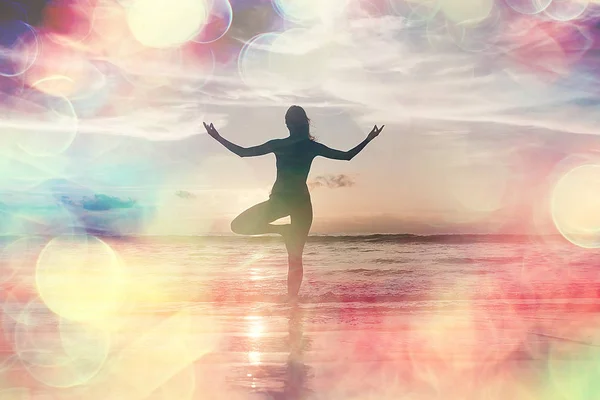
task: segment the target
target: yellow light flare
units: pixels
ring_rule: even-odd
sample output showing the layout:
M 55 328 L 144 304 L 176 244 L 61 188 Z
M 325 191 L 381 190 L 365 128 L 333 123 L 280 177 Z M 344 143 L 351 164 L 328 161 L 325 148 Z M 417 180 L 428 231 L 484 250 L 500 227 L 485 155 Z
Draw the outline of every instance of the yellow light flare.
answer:
M 136 0 L 127 8 L 127 20 L 131 31 L 135 38 L 142 44 L 149 47 L 161 48 L 178 46 L 192 39 L 206 23 L 207 17 L 207 8 L 203 0 L 180 0 L 176 1 L 162 0 Z
M 265 279 L 264 275 L 262 275 L 262 272 L 260 268 L 250 268 L 249 273 L 250 271 L 250 280 L 255 281 L 261 280 Z
M 43 92 L 54 95 L 68 95 L 74 93 L 75 81 L 67 76 L 54 75 L 42 78 L 32 83 L 31 86 Z
M 261 364 L 261 353 L 257 351 L 252 351 L 248 352 L 248 359 L 251 365 L 257 365 Z
M 33 399 L 30 388 L 20 387 L 15 387 L 7 389 L 0 390 L 0 399 L 5 400 L 28 400 Z
M 252 319 L 250 323 L 250 325 L 248 329 L 248 336 L 252 338 L 260 338 L 262 335 L 264 331 L 264 326 L 262 321 L 262 317 L 257 317 L 256 319 Z
M 109 59 L 114 62 L 115 54 L 121 52 L 123 46 L 133 42 L 141 46 L 135 39 L 132 34 L 127 21 L 127 10 L 116 0 L 104 0 L 96 5 L 91 16 L 92 24 L 92 31 L 85 41 L 88 51 L 93 54 L 103 54 Z
M 486 379 L 485 383 L 478 386 L 472 391 L 478 394 L 472 397 L 487 400 L 503 400 L 509 398 L 515 400 L 537 400 L 541 398 L 548 399 L 548 397 L 541 395 L 539 388 L 535 387 L 534 383 L 528 380 L 526 373 L 522 376 L 517 376 L 513 373 L 499 373 L 492 377 Z
M 53 96 L 70 96 L 78 90 L 86 88 L 89 84 L 89 79 L 93 70 L 93 66 L 85 56 L 83 52 L 79 51 L 75 48 L 53 42 L 47 36 L 40 36 L 40 51 L 35 63 L 25 72 L 24 77 L 26 83 L 40 91 Z M 35 46 L 38 44 L 32 42 L 29 46 Z
M 65 318 L 77 321 L 100 324 L 116 316 L 122 304 L 123 292 L 123 282 L 120 262 L 113 250 L 104 241 L 92 236 L 63 236 L 52 239 L 46 246 L 38 259 L 36 273 L 36 284 L 41 298 L 52 311 Z
M 196 389 L 196 372 L 193 364 L 190 365 L 176 374 L 164 384 L 160 387 L 150 396 L 143 400 L 171 400 L 175 399 L 180 400 L 194 400 L 194 393 Z
M 552 191 L 550 204 L 553 221 L 559 232 L 568 240 L 578 246 L 585 248 L 600 248 L 600 208 L 598 200 L 600 196 L 600 165 L 594 164 L 587 164 L 573 168 L 560 178 Z
M 65 388 L 86 384 L 97 374 L 107 358 L 110 342 L 110 337 L 105 331 L 62 319 L 48 310 L 40 300 L 36 298 L 30 302 L 23 308 L 15 328 L 15 351 L 25 368 L 36 380 L 50 387 Z
M 145 257 L 140 259 L 126 259 L 127 268 L 123 275 L 124 290 L 127 294 L 126 302 L 118 319 L 123 323 L 128 318 L 127 313 L 132 312 L 139 308 L 148 309 L 159 309 L 166 304 L 177 302 L 184 302 L 191 301 L 198 293 L 192 290 L 185 290 L 187 278 L 184 265 L 165 262 L 156 262 Z
M 330 0 L 326 1 L 320 0 L 274 0 L 275 9 L 286 19 L 299 24 L 331 23 L 343 16 L 349 4 L 349 0 Z
M 175 314 L 158 322 L 148 330 L 144 332 L 124 349 L 109 360 L 102 374 L 90 384 L 88 398 L 95 400 L 110 398 L 121 398 L 131 400 L 142 400 L 159 390 L 174 393 L 170 381 L 182 372 L 186 387 L 177 389 L 178 394 L 188 395 L 192 389 L 189 380 L 191 371 L 183 372 L 194 364 L 199 358 L 213 350 L 219 337 L 213 333 L 200 332 L 198 328 L 215 327 L 217 323 L 209 316 L 196 316 L 185 309 Z
M 32 80 L 31 87 L 50 95 L 59 97 L 63 96 L 68 98 L 71 102 L 84 97 L 92 95 L 100 89 L 106 86 L 106 77 L 98 68 L 88 61 L 78 64 L 78 71 L 71 71 L 70 75 L 50 74 L 44 76 L 40 75 L 38 80 Z
M 448 19 L 456 23 L 464 23 L 471 24 L 480 22 L 489 16 L 494 5 L 494 0 L 440 0 L 440 4 L 441 10 Z

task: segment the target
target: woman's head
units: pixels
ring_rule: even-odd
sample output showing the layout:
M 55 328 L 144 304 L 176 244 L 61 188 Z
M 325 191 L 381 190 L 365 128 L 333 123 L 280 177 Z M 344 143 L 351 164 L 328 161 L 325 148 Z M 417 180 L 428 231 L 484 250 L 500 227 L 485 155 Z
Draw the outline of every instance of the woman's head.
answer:
M 303 136 L 308 138 L 311 140 L 315 140 L 310 134 L 310 120 L 307 115 L 305 111 L 302 107 L 296 105 L 292 105 L 287 111 L 285 117 L 285 121 L 287 126 L 290 131 L 290 136 Z

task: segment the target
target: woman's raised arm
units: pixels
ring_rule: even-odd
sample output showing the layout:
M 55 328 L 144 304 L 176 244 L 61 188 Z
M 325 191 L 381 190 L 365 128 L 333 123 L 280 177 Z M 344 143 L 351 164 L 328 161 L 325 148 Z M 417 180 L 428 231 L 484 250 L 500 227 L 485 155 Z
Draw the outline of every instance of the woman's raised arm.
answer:
M 379 135 L 379 134 L 383 129 L 385 125 L 382 125 L 380 129 L 375 125 L 374 127 L 367 137 L 359 144 L 352 149 L 347 151 L 342 151 L 330 148 L 322 144 L 318 143 L 318 147 L 317 154 L 318 155 L 331 159 L 342 160 L 346 160 L 348 161 L 355 157 L 359 152 L 363 150 L 366 145 L 372 140 Z
M 241 157 L 248 157 L 264 155 L 273 152 L 276 140 L 271 140 L 261 145 L 250 147 L 248 148 L 242 147 L 231 142 L 222 137 L 214 127 L 212 123 L 209 125 L 204 122 L 204 126 L 208 134 L 220 143 L 229 150 L 235 154 Z

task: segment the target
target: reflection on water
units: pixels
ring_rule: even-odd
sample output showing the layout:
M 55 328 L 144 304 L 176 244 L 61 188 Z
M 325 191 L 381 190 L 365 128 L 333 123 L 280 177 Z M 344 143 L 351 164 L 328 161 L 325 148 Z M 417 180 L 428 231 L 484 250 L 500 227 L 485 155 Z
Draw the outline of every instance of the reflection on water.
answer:
M 289 355 L 286 367 L 286 371 L 283 395 L 285 399 L 303 399 L 308 392 L 306 384 L 309 368 L 304 364 L 303 359 L 304 350 L 308 343 L 305 340 L 303 333 L 303 311 L 300 306 L 295 305 L 290 308 L 288 327 L 289 337 L 288 335 Z
M 311 368 L 304 363 L 304 352 L 310 348 L 310 341 L 304 334 L 304 310 L 300 304 L 287 307 L 276 315 L 265 316 L 257 315 L 247 316 L 248 323 L 247 332 L 248 342 L 241 345 L 248 350 L 245 380 L 247 384 L 244 388 L 268 399 L 283 400 L 306 399 L 310 392 L 308 379 Z M 270 324 L 279 325 L 283 317 L 287 322 L 287 332 L 276 332 Z M 237 344 L 232 342 L 231 347 L 236 348 Z

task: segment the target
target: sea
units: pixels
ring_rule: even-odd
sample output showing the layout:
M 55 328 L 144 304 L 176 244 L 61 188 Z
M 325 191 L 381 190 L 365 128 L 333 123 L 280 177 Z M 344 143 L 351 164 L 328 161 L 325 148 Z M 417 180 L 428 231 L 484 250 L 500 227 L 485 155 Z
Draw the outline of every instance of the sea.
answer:
M 2 332 L 0 340 L 0 399 L 128 399 L 501 399 L 599 399 L 600 343 L 600 251 L 579 247 L 559 236 L 493 235 L 396 235 L 310 236 L 304 251 L 304 279 L 297 303 L 286 299 L 287 255 L 281 238 L 272 236 L 102 237 L 83 235 L 59 237 L 2 237 L 0 289 Z

